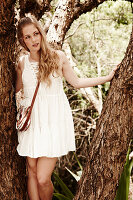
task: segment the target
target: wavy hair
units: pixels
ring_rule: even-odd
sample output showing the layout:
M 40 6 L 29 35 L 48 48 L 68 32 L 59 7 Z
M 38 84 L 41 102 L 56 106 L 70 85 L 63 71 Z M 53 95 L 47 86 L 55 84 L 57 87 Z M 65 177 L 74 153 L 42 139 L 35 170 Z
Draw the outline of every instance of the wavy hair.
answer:
M 33 25 L 37 28 L 41 35 L 41 44 L 40 51 L 39 68 L 38 77 L 39 81 L 43 82 L 45 81 L 49 86 L 51 83 L 50 76 L 51 72 L 53 75 L 54 71 L 56 71 L 58 75 L 58 73 L 57 71 L 59 67 L 59 57 L 56 51 L 52 48 L 50 46 L 46 40 L 46 36 L 45 33 L 42 28 L 38 21 L 37 21 L 35 17 L 31 16 L 29 17 L 27 17 L 21 18 L 19 22 L 18 21 L 17 32 L 17 36 L 18 40 L 21 45 L 26 51 L 30 52 L 30 51 L 26 45 L 23 39 L 23 31 L 22 31 L 25 26 L 31 24 L 35 24 Z

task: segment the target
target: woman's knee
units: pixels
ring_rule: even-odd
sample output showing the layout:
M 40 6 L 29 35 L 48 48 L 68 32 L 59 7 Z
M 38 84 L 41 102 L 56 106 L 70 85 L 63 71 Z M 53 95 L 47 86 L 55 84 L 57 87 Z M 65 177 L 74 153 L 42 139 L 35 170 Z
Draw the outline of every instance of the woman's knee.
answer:
M 58 158 L 52 158 L 42 157 L 38 159 L 37 168 L 37 176 L 38 184 L 41 186 L 45 187 L 49 186 L 49 187 L 51 186 L 52 187 L 51 177 L 53 170 L 54 170 L 57 159 Z
M 27 163 L 28 175 L 28 176 L 32 177 L 30 176 L 37 176 L 37 169 L 36 160 L 27 159 Z
M 38 184 L 43 187 L 46 187 L 52 184 L 51 179 L 51 177 L 44 176 L 44 174 L 37 174 L 37 176 Z

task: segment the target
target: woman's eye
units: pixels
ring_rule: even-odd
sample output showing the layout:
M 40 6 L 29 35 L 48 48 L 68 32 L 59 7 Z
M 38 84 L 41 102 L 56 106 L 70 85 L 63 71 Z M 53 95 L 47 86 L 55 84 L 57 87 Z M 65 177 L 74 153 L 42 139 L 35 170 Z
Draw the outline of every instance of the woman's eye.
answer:
M 29 39 L 30 37 L 31 36 L 26 36 L 25 39 Z
M 40 32 L 36 32 L 35 34 L 34 32 L 34 35 L 38 35 L 39 33 Z

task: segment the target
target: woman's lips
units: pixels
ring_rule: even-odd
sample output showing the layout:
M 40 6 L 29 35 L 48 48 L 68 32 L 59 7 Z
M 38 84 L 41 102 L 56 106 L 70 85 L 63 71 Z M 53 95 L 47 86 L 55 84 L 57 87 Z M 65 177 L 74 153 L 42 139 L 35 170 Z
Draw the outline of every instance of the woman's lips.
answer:
M 40 44 L 38 43 L 35 43 L 35 44 L 31 46 L 36 47 Z

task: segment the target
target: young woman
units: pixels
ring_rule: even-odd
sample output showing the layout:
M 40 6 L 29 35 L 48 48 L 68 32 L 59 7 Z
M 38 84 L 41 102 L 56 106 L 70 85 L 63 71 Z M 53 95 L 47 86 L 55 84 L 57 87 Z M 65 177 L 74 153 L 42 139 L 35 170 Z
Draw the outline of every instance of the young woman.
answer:
M 108 76 L 95 78 L 78 78 L 68 61 L 65 55 L 62 51 L 56 51 L 50 47 L 46 41 L 46 37 L 38 22 L 32 17 L 24 17 L 19 22 L 17 32 L 19 42 L 25 49 L 29 53 L 20 59 L 17 70 L 16 91 L 17 93 L 23 86 L 24 98 L 21 103 L 26 106 L 30 106 L 38 80 L 40 81 L 40 84 L 36 99 L 32 110 L 30 127 L 24 132 L 18 132 L 18 141 L 19 143 L 17 149 L 19 156 L 27 156 L 28 178 L 28 193 L 30 200 L 51 200 L 53 193 L 53 186 L 51 180 L 51 175 L 55 167 L 58 157 L 65 155 L 70 151 L 75 151 L 75 146 L 74 129 L 71 111 L 67 98 L 63 90 L 62 77 L 64 77 L 74 88 L 82 88 L 95 86 L 110 81 L 113 77 L 116 69 L 111 71 Z

